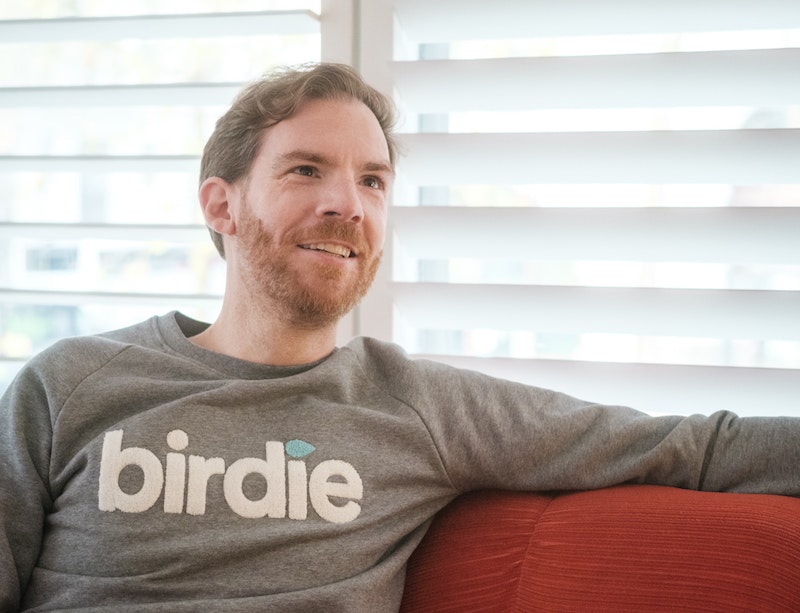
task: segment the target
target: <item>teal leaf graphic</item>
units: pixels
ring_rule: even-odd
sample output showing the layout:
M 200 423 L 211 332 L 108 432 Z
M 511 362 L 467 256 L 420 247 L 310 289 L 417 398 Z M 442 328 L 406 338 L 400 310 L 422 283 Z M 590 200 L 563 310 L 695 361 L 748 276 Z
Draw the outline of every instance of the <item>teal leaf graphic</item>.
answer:
M 299 439 L 294 439 L 285 443 L 285 450 L 288 455 L 295 458 L 300 458 L 311 454 L 316 448 L 311 444 Z

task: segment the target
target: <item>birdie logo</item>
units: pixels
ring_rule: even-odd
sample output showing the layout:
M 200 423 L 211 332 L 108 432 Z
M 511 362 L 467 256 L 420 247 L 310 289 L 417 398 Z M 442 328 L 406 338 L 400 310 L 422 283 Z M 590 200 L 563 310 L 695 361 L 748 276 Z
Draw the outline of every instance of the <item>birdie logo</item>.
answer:
M 333 459 L 321 461 L 311 469 L 303 459 L 317 450 L 310 443 L 297 439 L 286 442 L 266 441 L 264 457 L 245 457 L 226 464 L 224 458 L 183 454 L 189 443 L 187 432 L 175 429 L 167 434 L 167 444 L 172 451 L 167 452 L 164 464 L 155 453 L 142 447 L 123 447 L 123 430 L 108 431 L 104 436 L 101 459 L 98 495 L 99 510 L 113 512 L 142 513 L 153 507 L 163 495 L 163 512 L 173 514 L 205 515 L 207 495 L 213 476 L 220 476 L 225 501 L 232 511 L 242 517 L 302 520 L 307 519 L 310 506 L 321 519 L 334 523 L 346 523 L 354 520 L 362 512 L 359 502 L 363 495 L 363 485 L 359 474 L 350 463 Z M 142 485 L 135 493 L 126 492 L 120 484 L 120 475 L 127 467 L 138 467 L 142 474 Z M 252 499 L 245 494 L 244 481 L 254 475 L 266 481 L 266 492 L 261 498 Z

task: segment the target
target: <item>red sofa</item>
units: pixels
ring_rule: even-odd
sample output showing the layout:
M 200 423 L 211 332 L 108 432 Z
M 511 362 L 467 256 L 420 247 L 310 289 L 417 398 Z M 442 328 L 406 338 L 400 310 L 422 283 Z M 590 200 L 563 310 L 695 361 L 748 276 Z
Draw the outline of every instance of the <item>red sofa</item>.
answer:
M 532 612 L 536 611 L 625 612 L 673 611 L 732 612 L 800 612 L 800 499 L 776 496 L 697 492 L 659 486 L 629 485 L 590 492 L 547 494 L 479 492 L 458 498 L 439 515 L 410 562 L 401 612 Z

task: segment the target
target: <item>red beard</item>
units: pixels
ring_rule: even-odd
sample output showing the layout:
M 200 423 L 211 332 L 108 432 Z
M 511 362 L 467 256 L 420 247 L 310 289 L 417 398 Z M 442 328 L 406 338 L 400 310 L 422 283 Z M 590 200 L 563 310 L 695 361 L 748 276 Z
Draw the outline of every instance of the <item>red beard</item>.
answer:
M 238 225 L 238 236 L 247 266 L 245 281 L 254 296 L 266 296 L 268 304 L 280 310 L 282 316 L 293 325 L 308 329 L 315 329 L 334 324 L 360 302 L 373 282 L 381 260 L 381 251 L 372 255 L 359 227 L 352 224 L 333 220 L 324 220 L 314 226 L 293 232 L 287 235 L 283 244 L 277 244 L 273 235 L 261 220 L 251 215 L 246 204 L 245 211 Z M 358 269 L 355 277 L 342 267 L 318 262 L 301 277 L 297 269 L 297 263 L 292 261 L 291 249 L 298 249 L 297 245 L 313 242 L 324 242 L 328 240 L 345 242 L 353 246 L 358 254 L 356 262 Z

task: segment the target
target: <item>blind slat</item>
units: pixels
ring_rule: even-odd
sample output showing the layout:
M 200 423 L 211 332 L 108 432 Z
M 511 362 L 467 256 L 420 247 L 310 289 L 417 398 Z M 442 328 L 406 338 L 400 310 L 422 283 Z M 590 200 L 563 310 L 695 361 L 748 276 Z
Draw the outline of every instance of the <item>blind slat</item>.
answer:
M 0 226 L 0 238 L 7 240 L 18 238 L 42 240 L 77 241 L 95 239 L 129 241 L 150 241 L 155 240 L 171 242 L 196 242 L 209 239 L 205 226 L 198 225 L 160 224 L 118 224 L 44 223 L 14 223 L 2 222 Z
M 463 133 L 453 134 L 433 133 L 403 134 L 401 140 L 408 154 L 402 161 L 402 170 L 410 184 L 432 186 L 451 184 L 500 183 L 717 183 L 730 184 L 795 183 L 800 162 L 800 129 L 750 129 L 744 130 L 560 133 Z
M 301 34 L 313 34 L 319 32 L 319 17 L 310 10 L 276 11 L 173 15 L 148 15 L 136 16 L 13 20 L 0 21 L 0 40 L 4 43 L 56 42 L 73 41 L 117 41 L 130 38 L 141 39 L 240 36 L 255 36 Z
M 218 307 L 222 297 L 217 295 L 201 294 L 153 293 L 129 292 L 69 291 L 32 290 L 22 289 L 0 288 L 0 302 L 7 304 L 30 304 L 83 306 L 87 304 L 109 304 L 139 306 L 143 305 L 164 308 L 175 308 L 179 305 L 198 307 Z
M 490 2 L 479 0 L 396 0 L 395 5 L 399 24 L 408 40 L 416 42 L 444 42 L 460 39 L 499 39 L 568 36 L 615 35 L 650 33 L 707 32 L 764 29 L 800 28 L 800 4 L 793 0 L 655 0 L 644 2 L 637 0 L 561 0 L 557 2 L 550 0 L 494 0 Z
M 542 57 L 471 60 L 436 60 L 395 62 L 393 68 L 399 97 L 410 111 L 420 113 L 439 113 L 474 110 L 587 109 L 597 108 L 741 106 L 800 104 L 800 81 L 797 77 L 800 64 L 800 49 L 761 50 L 570 57 Z
M 399 248 L 419 259 L 475 258 L 490 259 L 519 259 L 559 261 L 598 261 L 762 263 L 800 264 L 800 207 L 622 208 L 467 207 L 432 206 L 428 207 L 393 207 L 391 212 L 392 226 Z
M 174 155 L 170 156 L 0 156 L 0 172 L 44 172 L 48 173 L 65 172 L 92 173 L 135 172 L 155 173 L 160 172 L 180 172 L 197 173 L 200 159 L 198 155 Z
M 242 84 L 226 83 L 183 83 L 176 84 L 100 86 L 48 87 L 34 87 L 4 88 L 0 89 L 0 107 L 10 107 L 27 108 L 31 107 L 80 108 L 95 107 L 172 106 L 176 105 L 197 106 L 200 101 L 206 106 L 217 105 L 228 105 Z
M 712 413 L 717 410 L 731 410 L 741 415 L 777 415 L 800 416 L 800 379 L 796 370 L 778 369 L 666 365 L 511 359 L 437 355 L 427 356 L 454 366 L 482 371 L 492 375 L 560 391 L 592 401 L 630 406 L 653 413 L 672 414 Z
M 524 330 L 564 334 L 600 333 L 735 339 L 778 339 L 800 341 L 800 291 L 719 290 L 589 287 L 566 287 L 530 285 L 415 283 L 395 283 L 393 287 L 396 307 L 401 316 L 419 329 L 469 329 Z

